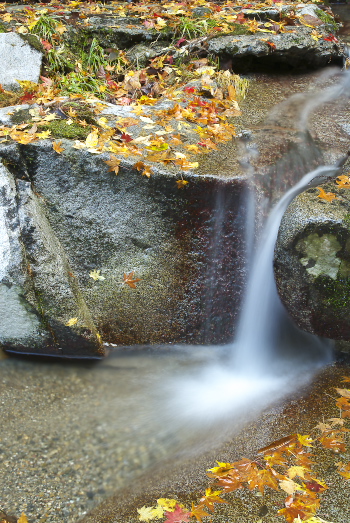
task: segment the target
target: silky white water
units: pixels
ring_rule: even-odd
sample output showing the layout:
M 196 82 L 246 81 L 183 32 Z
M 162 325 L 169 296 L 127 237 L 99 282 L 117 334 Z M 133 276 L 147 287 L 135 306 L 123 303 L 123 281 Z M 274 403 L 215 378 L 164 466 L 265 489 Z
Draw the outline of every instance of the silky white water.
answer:
M 327 178 L 336 176 L 345 158 L 335 166 L 322 166 L 306 174 L 291 188 L 284 194 L 271 210 L 263 227 L 251 260 L 248 260 L 248 279 L 235 338 L 231 345 L 224 348 L 225 356 L 183 376 L 167 386 L 172 397 L 170 403 L 180 413 L 182 418 L 208 427 L 221 421 L 220 427 L 226 427 L 228 432 L 250 419 L 269 404 L 276 402 L 309 381 L 318 368 L 331 361 L 332 355 L 330 342 L 302 331 L 295 326 L 280 301 L 275 284 L 273 269 L 274 248 L 283 215 L 291 201 L 305 189 L 323 183 Z M 329 87 L 318 94 L 312 93 L 296 95 L 284 104 L 297 102 L 299 109 L 299 128 L 305 130 L 308 116 L 313 109 L 321 104 L 339 97 L 349 92 L 349 76 L 346 72 L 337 85 Z M 252 253 L 252 249 L 248 241 L 247 252 Z M 335 73 L 327 72 L 328 77 Z

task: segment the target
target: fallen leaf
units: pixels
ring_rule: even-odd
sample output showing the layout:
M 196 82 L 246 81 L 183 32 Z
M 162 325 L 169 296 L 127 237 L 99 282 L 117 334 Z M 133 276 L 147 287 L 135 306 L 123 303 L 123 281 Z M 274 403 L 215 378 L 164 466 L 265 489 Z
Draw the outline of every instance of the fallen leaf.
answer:
M 302 444 L 301 445 L 308 447 L 313 447 L 313 445 L 311 443 L 313 442 L 312 438 L 308 435 L 303 435 L 297 434 L 298 441 Z
M 128 274 L 124 273 L 124 281 L 123 283 L 127 285 L 131 288 L 136 289 L 136 283 L 142 280 L 138 278 L 134 278 L 135 274 L 135 271 L 132 271 Z
M 188 186 L 189 182 L 185 180 L 181 180 L 183 179 L 176 181 L 178 189 L 183 189 L 187 184 Z
M 139 520 L 147 522 L 152 520 L 154 519 L 158 519 L 163 516 L 164 513 L 160 506 L 159 509 L 152 507 L 148 507 L 144 506 L 140 509 L 136 509 L 139 514 Z
M 202 518 L 208 516 L 210 516 L 210 514 L 204 510 L 203 505 L 201 505 L 195 506 L 192 502 L 192 505 L 191 516 L 196 518 L 198 522 L 199 521 L 202 522 Z
M 70 327 L 71 326 L 76 325 L 78 321 L 78 317 L 76 317 L 69 319 L 69 320 L 66 324 L 66 326 Z
M 223 492 L 219 490 L 214 492 L 211 488 L 207 488 L 205 492 L 205 496 L 200 499 L 200 504 L 202 504 L 206 506 L 209 510 L 213 511 L 214 509 L 214 503 L 227 503 L 227 501 L 223 500 L 220 496 Z
M 109 168 L 109 172 L 114 172 L 117 176 L 119 172 L 119 168 L 121 160 L 119 160 L 116 156 L 112 155 L 110 155 L 110 159 L 104 162 L 111 168 Z
M 60 154 L 65 150 L 62 146 L 62 141 L 58 141 L 60 142 L 53 142 L 53 149 L 54 149 L 56 153 Z
M 106 278 L 101 275 L 100 274 L 101 270 L 94 270 L 90 272 L 89 275 L 92 279 L 96 281 L 101 280 L 106 280 L 104 279 Z
M 169 511 L 165 512 L 166 518 L 164 522 L 165 523 L 184 523 L 188 522 L 191 516 L 191 512 L 189 512 L 185 510 L 178 504 L 177 504 L 174 511 Z
M 316 188 L 321 192 L 317 195 L 317 197 L 326 201 L 331 202 L 335 199 L 338 199 L 335 193 L 330 192 L 326 192 L 323 188 L 319 187 Z

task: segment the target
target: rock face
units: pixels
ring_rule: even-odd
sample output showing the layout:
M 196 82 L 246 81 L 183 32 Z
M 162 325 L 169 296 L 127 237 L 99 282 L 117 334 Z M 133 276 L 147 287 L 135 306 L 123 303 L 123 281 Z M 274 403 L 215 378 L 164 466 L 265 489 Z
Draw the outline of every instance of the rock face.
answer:
M 39 79 L 42 59 L 42 54 L 31 46 L 16 33 L 0 33 L 0 83 L 5 89 L 12 90 L 20 89 L 17 80 L 25 80 L 38 83 Z
M 216 177 L 188 175 L 188 187 L 178 190 L 173 173 L 160 170 L 149 179 L 143 176 L 126 160 L 122 162 L 118 176 L 108 171 L 105 161 L 110 155 L 96 155 L 72 148 L 72 142 L 64 140 L 64 153 L 57 154 L 48 140 L 27 146 L 2 146 L 0 154 L 11 171 L 2 166 L 5 187 L 3 207 L 11 200 L 14 224 L 6 224 L 7 236 L 2 240 L 4 264 L 12 262 L 3 275 L 1 297 L 5 309 L 7 300 L 21 311 L 16 316 L 23 319 L 22 331 L 35 334 L 37 341 L 35 347 L 16 331 L 8 336 L 6 324 L 3 328 L 1 340 L 5 347 L 15 351 L 47 352 L 63 355 L 101 355 L 98 332 L 106 342 L 121 344 L 174 342 L 217 343 L 231 339 L 244 279 L 244 237 L 241 233 L 245 220 L 245 182 L 241 179 L 221 180 Z M 123 275 L 133 271 L 140 280 L 135 289 L 124 283 Z M 88 275 L 93 271 L 100 271 L 101 279 L 94 280 Z M 66 326 L 72 318 L 77 320 L 72 326 Z M 11 244 L 15 256 L 8 253 Z
M 318 198 L 318 189 L 310 189 L 296 198 L 288 208 L 281 225 L 275 253 L 275 275 L 280 296 L 291 316 L 302 329 L 318 335 L 337 340 L 350 340 L 350 235 L 349 218 L 350 200 L 348 194 L 349 189 L 337 189 L 335 183 L 321 187 L 336 194 L 338 199 L 328 202 Z
M 294 32 L 275 35 L 269 35 L 268 39 L 258 35 L 226 36 L 220 36 L 209 41 L 207 46 L 209 53 L 219 56 L 223 63 L 229 63 L 236 72 L 266 71 L 278 69 L 284 71 L 316 69 L 330 64 L 339 66 L 343 65 L 344 60 L 342 49 L 331 41 L 322 38 L 316 42 L 312 37 L 312 29 L 307 27 L 299 27 L 298 31 Z M 326 37 L 326 31 L 323 36 Z

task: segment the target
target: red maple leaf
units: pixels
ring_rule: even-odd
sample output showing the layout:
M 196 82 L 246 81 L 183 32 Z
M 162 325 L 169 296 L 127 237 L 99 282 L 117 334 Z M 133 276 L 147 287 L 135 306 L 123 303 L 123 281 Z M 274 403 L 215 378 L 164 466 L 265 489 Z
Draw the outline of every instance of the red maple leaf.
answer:
M 187 42 L 187 39 L 182 37 L 183 38 L 181 38 L 174 44 L 178 47 L 180 47 Z
M 186 523 L 188 522 L 192 512 L 188 512 L 183 509 L 179 504 L 176 504 L 175 511 L 172 512 L 166 511 L 165 514 L 167 518 L 164 522 L 165 523 Z
M 25 103 L 31 101 L 35 98 L 36 94 L 34 93 L 25 92 L 24 94 L 19 100 L 20 103 Z
M 41 39 L 41 42 L 46 51 L 49 51 L 53 46 L 46 40 L 45 39 Z
M 336 43 L 340 41 L 331 33 L 328 35 L 329 36 L 322 38 L 326 41 L 334 42 Z
M 130 135 L 126 133 L 122 133 L 121 138 L 123 140 L 127 143 L 133 140 L 133 139 Z

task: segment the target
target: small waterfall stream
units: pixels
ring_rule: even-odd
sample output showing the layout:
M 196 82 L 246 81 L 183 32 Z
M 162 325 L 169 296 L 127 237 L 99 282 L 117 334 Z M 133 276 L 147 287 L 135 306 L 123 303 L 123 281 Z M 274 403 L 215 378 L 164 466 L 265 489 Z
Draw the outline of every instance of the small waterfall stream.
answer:
M 288 337 L 293 337 L 293 342 L 321 345 L 322 341 L 313 336 L 301 331 L 295 326 L 282 305 L 278 296 L 273 271 L 273 263 L 274 249 L 281 220 L 288 206 L 295 197 L 308 187 L 312 185 L 317 185 L 328 176 L 334 176 L 339 167 L 323 166 L 308 173 L 280 199 L 270 213 L 262 233 L 251 267 L 236 338 L 232 348 L 233 355 L 232 360 L 233 368 L 247 371 L 260 373 L 272 365 L 272 355 L 283 348 L 283 333 L 288 330 Z

